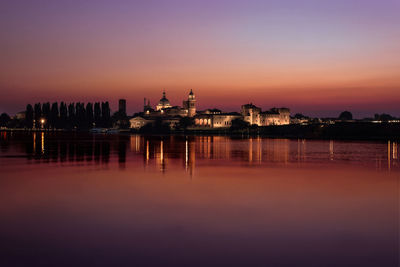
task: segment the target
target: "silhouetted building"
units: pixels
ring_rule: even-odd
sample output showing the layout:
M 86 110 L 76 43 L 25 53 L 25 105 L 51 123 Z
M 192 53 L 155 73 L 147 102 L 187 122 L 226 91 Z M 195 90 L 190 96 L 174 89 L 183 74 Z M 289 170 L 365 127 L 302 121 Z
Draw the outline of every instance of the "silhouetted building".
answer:
M 124 99 L 120 99 L 119 102 L 119 110 L 118 110 L 120 114 L 126 114 L 126 100 Z

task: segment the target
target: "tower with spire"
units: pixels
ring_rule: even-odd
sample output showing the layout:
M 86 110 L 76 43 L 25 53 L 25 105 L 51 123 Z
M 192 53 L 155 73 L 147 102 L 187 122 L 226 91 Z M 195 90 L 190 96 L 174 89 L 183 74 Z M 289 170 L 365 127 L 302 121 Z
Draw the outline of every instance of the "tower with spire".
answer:
M 196 114 L 196 101 L 195 94 L 194 94 L 192 89 L 191 88 L 188 98 L 188 100 L 183 102 L 183 107 L 188 110 L 188 116 L 191 117 L 195 116 Z

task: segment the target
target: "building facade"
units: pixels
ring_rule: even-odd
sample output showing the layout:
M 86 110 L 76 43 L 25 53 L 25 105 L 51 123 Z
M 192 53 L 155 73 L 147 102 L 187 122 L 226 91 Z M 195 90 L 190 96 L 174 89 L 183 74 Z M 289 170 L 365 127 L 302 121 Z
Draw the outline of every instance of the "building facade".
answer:
M 241 114 L 243 117 L 244 121 L 248 122 L 251 125 L 263 126 L 276 125 L 285 125 L 290 124 L 290 110 L 287 108 L 273 108 L 267 111 L 262 112 L 261 108 L 257 107 L 251 103 L 249 104 L 242 105 L 241 110 Z
M 196 115 L 195 118 L 194 123 L 196 127 L 203 128 L 228 128 L 232 125 L 232 121 L 236 119 L 241 119 L 242 117 L 239 113 L 233 112 L 231 113 L 216 113 L 218 114 L 210 113 L 204 113 Z

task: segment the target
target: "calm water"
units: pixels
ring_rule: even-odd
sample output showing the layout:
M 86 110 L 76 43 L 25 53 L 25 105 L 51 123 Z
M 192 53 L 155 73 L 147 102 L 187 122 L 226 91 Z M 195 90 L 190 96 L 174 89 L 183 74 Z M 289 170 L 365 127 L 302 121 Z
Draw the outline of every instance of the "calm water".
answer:
M 273 266 L 399 266 L 399 201 L 400 155 L 395 142 L 359 142 L 270 139 L 232 139 L 228 137 L 154 137 L 106 135 L 36 134 L 2 133 L 0 137 L 0 266 Z

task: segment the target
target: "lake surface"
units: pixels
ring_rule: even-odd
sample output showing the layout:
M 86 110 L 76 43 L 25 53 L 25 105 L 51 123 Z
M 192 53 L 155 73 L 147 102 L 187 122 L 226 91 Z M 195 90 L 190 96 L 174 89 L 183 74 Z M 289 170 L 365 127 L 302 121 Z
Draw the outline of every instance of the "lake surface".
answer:
M 267 139 L 260 138 L 236 139 L 221 136 L 157 137 L 52 133 L 12 133 L 0 132 L 0 266 L 378 266 L 399 266 L 399 204 L 400 156 L 396 142 L 362 142 Z

